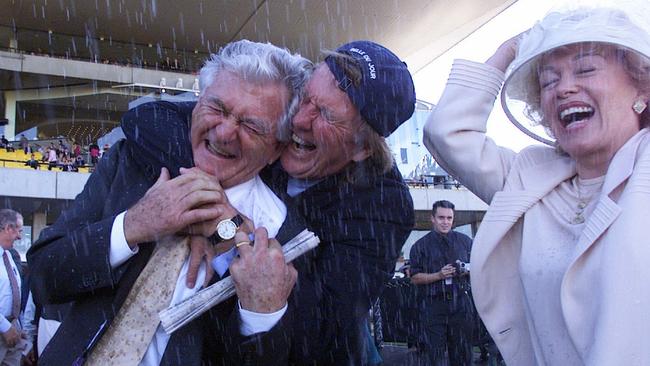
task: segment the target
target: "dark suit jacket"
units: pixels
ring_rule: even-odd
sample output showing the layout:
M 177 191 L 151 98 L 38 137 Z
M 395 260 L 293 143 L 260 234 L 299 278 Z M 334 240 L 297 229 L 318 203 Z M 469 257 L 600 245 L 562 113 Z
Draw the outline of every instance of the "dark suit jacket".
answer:
M 291 202 L 305 219 L 309 229 L 319 236 L 321 243 L 317 249 L 293 262 L 299 273 L 298 281 L 290 299 L 291 327 L 284 329 L 284 338 L 289 340 L 291 347 L 286 351 L 289 365 L 360 365 L 366 363 L 365 354 L 366 341 L 363 331 L 371 305 L 380 295 L 385 285 L 392 276 L 399 252 L 409 234 L 414 222 L 414 214 L 411 196 L 396 167 L 384 175 L 368 173 L 353 183 L 347 181 L 342 173 L 322 180 L 294 198 L 286 196 L 287 176 L 277 165 L 271 172 L 263 171 L 263 178 L 268 182 L 272 182 L 285 202 Z M 274 355 L 282 354 L 282 349 L 267 350 Z M 364 166 L 357 166 L 350 169 L 368 169 Z
M 239 348 L 227 351 L 229 355 L 242 353 L 242 345 L 248 345 L 241 358 L 228 362 L 256 365 L 314 365 L 359 365 L 364 363 L 365 342 L 362 331 L 371 303 L 378 298 L 386 282 L 391 278 L 399 251 L 409 234 L 414 222 L 414 214 L 411 196 L 396 167 L 384 175 L 373 173 L 364 163 L 348 168 L 358 170 L 359 179 L 352 183 L 346 180 L 343 173 L 326 178 L 293 199 L 286 194 L 288 177 L 278 164 L 260 173 L 264 180 L 298 217 L 288 214 L 288 221 L 306 220 L 309 229 L 319 236 L 321 243 L 315 251 L 293 262 L 299 273 L 298 281 L 289 301 L 289 309 L 280 322 L 268 332 L 237 340 L 240 344 L 231 342 L 228 335 L 221 340 Z M 127 138 L 140 140 L 140 149 L 153 159 L 161 158 L 159 164 L 165 164 L 173 170 L 188 163 L 178 160 L 179 154 L 159 155 L 160 151 L 183 151 L 174 143 L 159 137 L 158 129 L 183 131 L 188 130 L 189 122 L 182 111 L 193 108 L 193 103 L 156 102 L 143 105 L 123 117 L 122 126 Z M 156 120 L 147 121 L 145 116 L 159 116 Z M 205 350 L 216 349 L 221 346 L 212 344 Z M 213 362 L 221 362 L 218 357 Z
M 32 290 L 36 301 L 44 304 L 74 302 L 72 308 L 39 360 L 39 365 L 70 365 L 94 345 L 91 341 L 106 329 L 122 305 L 128 293 L 153 251 L 155 243 L 142 243 L 138 253 L 122 265 L 112 270 L 109 261 L 110 239 L 112 224 L 116 216 L 136 203 L 156 180 L 160 170 L 159 160 L 167 161 L 172 174 L 177 174 L 179 166 L 191 166 L 191 148 L 189 144 L 189 129 L 166 130 L 165 115 L 142 115 L 143 110 L 138 110 L 139 118 L 155 124 L 148 126 L 167 136 L 164 141 L 177 141 L 173 146 L 167 145 L 159 151 L 142 149 L 142 140 L 131 135 L 129 139 L 118 142 L 101 161 L 84 188 L 69 209 L 63 212 L 54 225 L 46 229 L 27 254 L 32 274 Z M 225 364 L 230 356 L 243 360 L 248 352 L 257 352 L 255 347 L 264 345 L 263 340 L 239 347 L 243 341 L 238 332 L 237 316 L 233 313 L 235 301 L 228 301 L 173 334 L 161 362 L 165 365 L 201 365 L 203 341 L 213 346 L 207 354 L 206 363 Z M 289 219 L 280 231 L 279 238 L 286 241 L 302 229 L 295 220 Z M 175 119 L 182 115 L 186 124 L 192 114 L 189 105 L 174 114 Z M 225 356 L 225 347 L 236 350 Z

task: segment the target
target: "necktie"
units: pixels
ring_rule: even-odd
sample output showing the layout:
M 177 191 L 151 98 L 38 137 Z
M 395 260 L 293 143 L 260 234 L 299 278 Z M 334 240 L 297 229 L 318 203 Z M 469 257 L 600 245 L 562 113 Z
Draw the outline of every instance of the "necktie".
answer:
M 158 313 L 169 306 L 180 271 L 189 253 L 189 237 L 170 236 L 159 241 L 149 261 L 140 274 L 115 318 L 88 358 L 86 365 L 138 365 L 142 359 L 151 341 L 160 322 Z
M 7 274 L 9 279 L 12 292 L 12 310 L 11 315 L 14 319 L 14 320 L 18 319 L 20 312 L 20 291 L 17 280 L 8 256 L 6 249 L 3 254 L 3 260 Z

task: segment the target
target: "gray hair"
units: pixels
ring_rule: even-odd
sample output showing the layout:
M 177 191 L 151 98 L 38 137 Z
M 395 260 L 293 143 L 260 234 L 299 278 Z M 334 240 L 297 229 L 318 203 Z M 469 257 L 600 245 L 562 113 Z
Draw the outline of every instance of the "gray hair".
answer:
M 259 43 L 246 40 L 239 41 L 230 43 L 220 49 L 218 53 L 212 54 L 201 69 L 199 77 L 200 81 L 200 87 L 202 92 L 213 83 L 216 75 L 223 70 L 231 72 L 252 83 L 267 83 L 271 82 L 284 83 L 288 90 L 290 98 L 282 116 L 278 122 L 277 139 L 281 142 L 288 142 L 290 137 L 290 124 L 292 119 L 299 107 L 302 90 L 311 73 L 313 65 L 310 61 L 297 54 L 292 54 L 286 49 L 280 48 L 269 43 Z
M 18 224 L 18 219 L 21 218 L 22 220 L 22 215 L 16 211 L 11 209 L 0 209 L 0 230 L 4 230 L 8 227 L 14 227 Z

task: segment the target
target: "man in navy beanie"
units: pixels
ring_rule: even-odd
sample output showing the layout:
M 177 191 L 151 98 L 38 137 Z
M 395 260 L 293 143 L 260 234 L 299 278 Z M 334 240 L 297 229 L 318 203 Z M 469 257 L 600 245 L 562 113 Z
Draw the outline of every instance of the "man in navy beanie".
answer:
M 309 228 L 319 236 L 321 243 L 317 251 L 294 262 L 299 275 L 297 283 L 289 299 L 288 316 L 293 324 L 277 336 L 290 344 L 288 356 L 289 364 L 360 365 L 367 363 L 363 331 L 370 306 L 380 295 L 386 282 L 392 277 L 397 257 L 414 224 L 413 204 L 408 188 L 404 183 L 384 139 L 413 115 L 415 100 L 413 81 L 405 63 L 385 47 L 369 41 L 356 41 L 344 45 L 331 52 L 326 52 L 324 61 L 317 65 L 305 88 L 299 109 L 292 120 L 289 143 L 280 158 L 282 169 L 274 169 L 275 176 L 267 181 L 279 182 L 285 171 L 289 176 L 283 190 L 305 218 Z M 269 353 L 281 354 L 282 347 Z

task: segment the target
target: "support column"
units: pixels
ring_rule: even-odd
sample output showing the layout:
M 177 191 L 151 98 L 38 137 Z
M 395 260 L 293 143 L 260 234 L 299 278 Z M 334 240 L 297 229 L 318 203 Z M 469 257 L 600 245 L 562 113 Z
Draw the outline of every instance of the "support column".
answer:
M 7 139 L 11 141 L 15 140 L 16 126 L 16 93 L 12 91 L 4 91 L 5 105 L 5 109 L 4 118 L 8 119 L 8 124 L 4 126 L 4 134 Z
M 479 220 L 479 221 L 472 222 L 471 225 L 472 237 L 475 237 L 479 227 L 482 221 L 483 220 Z
M 32 242 L 36 241 L 40 235 L 41 231 L 47 226 L 47 217 L 46 212 L 42 211 L 44 212 L 36 212 L 33 214 L 32 233 Z

